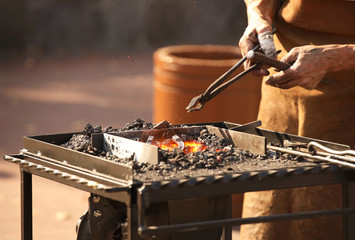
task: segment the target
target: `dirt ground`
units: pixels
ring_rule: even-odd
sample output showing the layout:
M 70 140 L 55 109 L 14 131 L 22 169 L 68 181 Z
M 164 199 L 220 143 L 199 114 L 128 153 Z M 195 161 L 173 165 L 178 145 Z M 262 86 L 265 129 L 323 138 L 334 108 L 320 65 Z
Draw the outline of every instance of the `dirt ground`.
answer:
M 0 62 L 0 148 L 1 160 L 5 154 L 18 153 L 22 146 L 22 137 L 34 135 L 80 131 L 87 122 L 95 125 L 121 127 L 126 123 L 139 117 L 151 122 L 153 112 L 152 105 L 153 92 L 152 53 L 109 57 L 95 56 L 80 57 L 67 59 L 57 58 L 43 59 L 39 61 L 29 58 L 22 61 Z M 75 226 L 78 219 L 87 209 L 87 199 L 90 194 L 33 175 L 33 238 L 37 240 L 48 239 L 55 240 L 76 239 Z M 19 169 L 17 165 L 0 160 L 0 240 L 12 240 L 21 238 L 20 227 L 20 182 Z M 238 231 L 233 231 L 233 239 L 238 239 Z

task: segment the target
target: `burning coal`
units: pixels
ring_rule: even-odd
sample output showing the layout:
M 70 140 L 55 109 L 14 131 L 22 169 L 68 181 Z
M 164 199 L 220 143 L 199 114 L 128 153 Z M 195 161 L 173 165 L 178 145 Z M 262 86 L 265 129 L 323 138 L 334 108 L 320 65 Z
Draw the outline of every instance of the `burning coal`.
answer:
M 152 129 L 154 124 L 138 119 L 133 122 L 126 124 L 124 128 L 120 129 L 116 129 L 111 127 L 104 128 L 98 127 L 93 127 L 88 123 L 81 134 L 74 135 L 72 139 L 63 146 L 105 158 L 114 161 L 127 164 L 133 164 L 133 168 L 135 172 L 143 173 L 148 171 L 167 172 L 184 170 L 188 169 L 191 170 L 204 168 L 209 169 L 213 169 L 224 166 L 229 163 L 243 161 L 247 158 L 256 157 L 249 152 L 239 149 L 226 139 L 220 138 L 208 132 L 207 129 L 202 129 L 197 136 L 187 136 L 186 134 L 174 135 L 172 137 L 160 139 L 150 135 L 144 142 L 159 147 L 159 164 L 153 164 L 137 162 L 132 158 L 126 159 L 118 158 L 107 152 L 93 148 L 90 142 L 90 136 L 94 133 L 118 133 L 126 131 L 147 130 Z
M 74 134 L 68 142 L 61 146 L 123 164 L 132 166 L 135 178 L 145 181 L 185 178 L 223 174 L 234 172 L 255 171 L 285 167 L 296 167 L 303 163 L 304 166 L 313 164 L 306 161 L 301 157 L 294 157 L 288 154 L 281 154 L 277 152 L 269 152 L 265 155 L 261 154 L 255 154 L 236 146 L 227 140 L 229 138 L 220 138 L 208 131 L 208 126 L 202 127 L 191 135 L 187 134 L 176 133 L 176 126 L 173 126 L 166 122 L 157 124 L 153 124 L 140 119 L 138 119 L 119 129 L 110 127 L 102 128 L 86 124 L 82 133 Z M 138 131 L 148 133 L 142 138 L 129 138 L 132 140 L 157 147 L 159 157 L 157 163 L 149 163 L 136 161 L 134 157 L 124 158 L 115 156 L 110 152 L 95 148 L 92 143 L 91 140 L 95 133 L 109 133 L 109 135 L 123 135 L 127 133 L 133 135 Z M 171 129 L 174 133 L 164 137 L 158 135 L 150 134 L 158 129 L 169 133 Z M 179 126 L 183 128 L 186 126 Z
M 182 150 L 185 154 L 189 153 L 193 153 L 204 150 L 208 147 L 203 143 L 193 139 L 186 140 L 186 135 L 182 138 L 177 135 L 175 135 L 171 138 L 169 138 L 164 140 L 160 140 L 154 141 L 149 144 L 152 144 L 158 146 L 161 150 L 172 151 L 176 148 Z

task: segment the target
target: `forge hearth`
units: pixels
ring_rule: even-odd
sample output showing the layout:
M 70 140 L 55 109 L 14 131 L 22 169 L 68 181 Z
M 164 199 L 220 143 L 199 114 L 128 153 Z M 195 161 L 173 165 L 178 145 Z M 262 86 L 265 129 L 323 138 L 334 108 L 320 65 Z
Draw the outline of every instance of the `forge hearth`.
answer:
M 260 137 L 211 126 L 204 126 L 198 127 L 194 127 L 178 127 L 162 129 L 155 129 L 139 131 L 133 131 L 117 133 L 105 133 L 102 135 L 96 134 L 92 135 L 93 147 L 99 149 L 103 149 L 107 156 L 113 155 L 118 159 L 132 160 L 143 163 L 158 164 L 162 161 L 166 161 L 175 162 L 181 159 L 190 163 L 196 163 L 200 160 L 216 160 L 215 165 L 223 161 L 225 157 L 232 159 L 236 154 L 237 148 L 247 150 L 251 158 L 253 154 L 266 155 L 265 145 L 265 141 Z M 248 146 L 248 142 L 246 138 L 252 139 L 256 145 Z
M 165 125 L 160 129 L 154 129 L 155 125 L 141 121 L 136 121 L 121 129 L 94 127 L 87 125 L 83 132 L 24 137 L 24 148 L 20 154 L 4 156 L 6 160 L 20 165 L 22 180 L 22 199 L 23 225 L 22 230 L 24 239 L 32 239 L 32 214 L 31 195 L 32 189 L 31 178 L 33 174 L 86 191 L 90 193 L 89 210 L 83 217 L 78 228 L 78 239 L 119 239 L 112 236 L 120 236 L 124 239 L 139 240 L 150 238 L 163 239 L 212 239 L 230 239 L 231 226 L 234 225 L 336 215 L 344 215 L 344 229 L 347 239 L 354 239 L 355 209 L 355 199 L 354 168 L 350 161 L 354 158 L 343 155 L 339 156 L 316 149 L 309 153 L 306 147 L 315 141 L 322 146 L 338 151 L 348 151 L 350 147 L 339 144 L 255 128 L 243 129 L 240 125 L 226 122 L 183 125 Z M 241 219 L 230 219 L 230 194 L 276 189 L 332 184 L 344 184 L 344 207 L 340 209 L 333 209 Z M 205 143 L 206 149 L 191 153 L 185 153 L 180 141 L 186 139 Z M 167 140 L 177 142 L 178 147 L 171 150 L 165 150 L 153 144 L 156 139 L 161 143 Z M 143 148 L 143 153 L 147 152 L 146 148 L 153 149 L 154 162 L 142 159 L 137 148 Z M 208 166 L 209 158 L 213 159 L 215 166 Z M 131 141 L 138 145 L 130 147 Z M 346 160 L 340 163 L 335 158 Z M 125 144 L 126 139 L 130 144 Z
M 143 181 L 155 181 L 199 177 L 224 174 L 230 174 L 234 172 L 256 171 L 267 170 L 277 168 L 315 166 L 315 162 L 305 161 L 302 157 L 298 157 L 285 153 L 280 153 L 267 150 L 265 137 L 227 129 L 219 125 L 190 125 L 181 125 L 173 126 L 166 123 L 163 129 L 153 129 L 154 125 L 141 122 L 133 122 L 130 126 L 135 126 L 131 128 L 127 127 L 122 129 L 94 127 L 86 125 L 82 133 L 74 135 L 64 146 L 91 154 L 112 161 L 132 167 L 134 178 Z M 168 149 L 161 148 L 162 143 L 173 142 L 174 136 L 188 142 L 196 142 L 204 147 L 191 153 L 177 147 Z M 85 139 L 84 145 L 82 139 Z

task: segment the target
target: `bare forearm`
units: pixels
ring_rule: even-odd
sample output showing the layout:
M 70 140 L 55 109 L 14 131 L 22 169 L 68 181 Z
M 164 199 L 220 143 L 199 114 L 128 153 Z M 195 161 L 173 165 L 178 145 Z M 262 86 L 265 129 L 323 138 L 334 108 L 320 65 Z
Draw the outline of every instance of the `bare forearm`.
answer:
M 323 50 L 325 55 L 329 60 L 329 71 L 336 71 L 348 69 L 355 68 L 355 44 L 350 44 L 340 45 L 334 44 L 336 45 L 329 45 Z
M 246 55 L 248 51 L 254 48 L 258 44 L 260 44 L 260 47 L 265 54 L 271 57 L 276 57 L 276 49 L 273 40 L 270 36 L 272 36 L 272 25 L 275 18 L 277 12 L 281 5 L 281 0 L 244 0 L 247 7 L 248 25 L 244 33 L 239 42 L 239 46 L 243 55 Z M 267 75 L 268 73 L 264 66 L 262 66 L 253 72 L 253 74 L 258 75 Z M 243 64 L 246 69 L 250 67 L 252 62 L 248 60 Z
M 279 0 L 245 0 L 245 3 L 247 7 L 248 23 L 248 25 L 256 26 L 256 29 L 258 33 L 260 33 L 266 31 L 271 31 L 272 25 L 274 21 L 277 12 L 281 5 L 281 1 Z
M 300 86 L 307 89 L 315 89 L 328 72 L 332 72 L 349 69 L 355 69 L 355 44 L 331 44 L 329 45 L 319 45 L 321 46 L 309 45 L 294 48 L 281 60 L 290 64 L 291 64 L 291 67 L 272 76 L 266 81 L 266 84 L 285 89 L 291 88 L 296 86 Z

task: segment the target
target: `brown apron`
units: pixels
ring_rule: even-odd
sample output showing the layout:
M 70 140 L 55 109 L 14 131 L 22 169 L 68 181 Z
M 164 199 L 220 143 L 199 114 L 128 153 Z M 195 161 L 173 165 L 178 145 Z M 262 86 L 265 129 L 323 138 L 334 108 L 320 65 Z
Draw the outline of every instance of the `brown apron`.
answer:
M 315 90 L 308 90 L 298 87 L 286 90 L 271 87 L 264 84 L 262 86 L 262 97 L 258 117 L 263 123 L 262 128 L 282 132 L 326 140 L 349 145 L 353 150 L 355 146 L 355 69 L 328 73 Z M 276 48 L 282 50 L 280 58 L 296 46 L 309 45 L 338 44 L 355 43 L 355 2 L 342 0 L 290 0 L 284 2 L 278 14 L 276 21 L 277 35 L 275 39 Z M 342 207 L 342 193 L 340 185 L 330 185 L 313 187 L 246 193 L 244 200 L 243 217 L 250 217 L 283 213 L 330 209 Z M 328 217 L 322 218 L 259 224 L 242 225 L 240 239 L 342 239 L 342 217 Z

